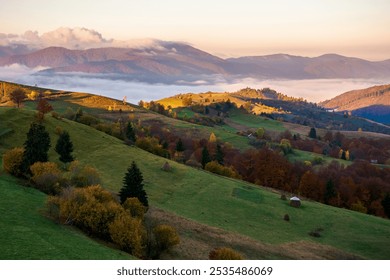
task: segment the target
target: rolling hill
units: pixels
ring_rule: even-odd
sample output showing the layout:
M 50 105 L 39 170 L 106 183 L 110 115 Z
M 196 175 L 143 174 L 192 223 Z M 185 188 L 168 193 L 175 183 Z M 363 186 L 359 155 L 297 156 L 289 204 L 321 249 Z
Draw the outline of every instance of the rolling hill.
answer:
M 63 260 L 72 259 L 87 259 L 91 260 L 102 259 L 112 260 L 125 259 L 133 259 L 133 257 L 125 253 L 110 247 L 104 245 L 95 240 L 89 238 L 79 231 L 75 229 L 57 224 L 43 215 L 46 196 L 37 190 L 24 186 L 14 178 L 0 171 L 0 208 L 2 212 L 8 214 L 0 216 L 0 241 L 1 247 L 0 260 L 44 260 L 59 259 Z
M 290 207 L 287 202 L 280 199 L 280 193 L 274 190 L 260 187 L 238 180 L 225 178 L 171 161 L 172 172 L 166 172 L 160 169 L 166 160 L 132 146 L 127 146 L 120 140 L 87 126 L 65 119 L 59 120 L 47 115 L 45 125 L 52 138 L 52 143 L 56 140 L 55 129 L 59 126 L 68 131 L 74 144 L 76 158 L 81 162 L 93 165 L 101 175 L 103 187 L 117 193 L 122 183 L 122 179 L 128 165 L 135 160 L 143 173 L 145 180 L 145 187 L 156 219 L 173 222 L 179 229 L 184 241 L 168 258 L 190 258 L 195 256 L 183 253 L 200 248 L 195 258 L 206 258 L 210 248 L 227 241 L 217 235 L 233 234 L 234 240 L 239 240 L 231 245 L 249 258 L 266 258 L 289 259 L 310 258 L 308 259 L 349 258 L 388 259 L 390 256 L 388 251 L 390 224 L 389 220 L 384 219 L 304 200 L 302 207 L 298 209 Z M 29 109 L 0 108 L 1 129 L 9 131 L 0 137 L 0 153 L 9 148 L 22 145 L 30 123 L 34 115 L 34 111 Z M 80 100 L 80 95 L 68 95 L 64 98 L 50 101 L 54 108 L 58 107 L 75 106 Z M 139 116 L 145 115 L 153 118 L 160 116 L 134 106 L 135 110 L 139 110 Z M 308 233 L 318 228 L 322 228 L 322 238 L 311 237 Z M 58 161 L 52 147 L 49 157 L 53 161 Z M 287 212 L 291 218 L 290 222 L 283 221 L 283 217 Z M 84 102 L 84 107 L 91 106 L 94 111 L 94 103 Z M 187 244 L 198 244 L 194 248 Z M 12 229 L 12 223 L 5 226 Z M 243 239 L 247 242 L 243 249 Z M 16 245 L 6 244 L 11 247 Z M 212 232 L 214 237 L 210 238 Z
M 355 90 L 344 93 L 331 99 L 320 103 L 324 108 L 337 110 L 338 111 L 351 111 L 353 115 L 359 116 L 379 122 L 386 124 L 390 124 L 390 85 L 382 85 L 380 86 L 376 86 L 364 89 Z

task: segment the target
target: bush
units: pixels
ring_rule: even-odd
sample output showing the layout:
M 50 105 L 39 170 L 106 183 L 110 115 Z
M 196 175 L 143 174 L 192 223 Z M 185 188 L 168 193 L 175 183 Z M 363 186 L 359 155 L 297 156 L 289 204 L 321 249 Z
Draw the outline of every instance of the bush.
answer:
M 63 133 L 63 128 L 60 126 L 56 126 L 55 130 L 55 134 L 60 135 Z
M 20 147 L 17 147 L 12 149 L 8 150 L 4 153 L 2 161 L 3 161 L 3 167 L 6 172 L 12 175 L 19 177 L 23 174 L 22 168 L 22 164 L 23 160 L 24 149 Z
M 223 247 L 221 248 L 217 248 L 210 251 L 209 255 L 209 259 L 212 260 L 242 260 L 244 259 L 242 255 L 234 250 L 230 248 Z
M 61 120 L 62 119 L 59 113 L 58 113 L 54 111 L 52 111 L 51 114 L 52 117 L 58 120 Z
M 35 162 L 30 168 L 32 176 L 31 179 L 35 184 L 36 188 L 47 194 L 56 194 L 60 193 L 61 189 L 60 183 L 62 175 L 56 163 L 50 162 Z
M 71 120 L 75 120 L 76 114 L 76 112 L 70 107 L 69 106 L 66 110 L 66 111 L 62 116 L 67 119 Z
M 78 122 L 79 122 L 86 125 L 90 126 L 99 124 L 100 122 L 100 120 L 91 115 L 85 115 L 87 114 L 80 116 L 78 120 Z
M 54 205 L 59 204 L 59 214 L 58 218 L 59 222 L 66 224 L 72 224 L 89 234 L 97 236 L 110 241 L 109 224 L 119 215 L 124 212 L 124 210 L 108 191 L 105 190 L 99 186 L 91 186 L 81 189 L 69 189 L 64 191 L 61 195 L 59 203 L 52 199 L 50 201 L 47 206 L 53 207 L 51 211 L 55 210 Z
M 69 169 L 70 181 L 72 186 L 79 187 L 83 187 L 100 184 L 101 180 L 98 171 L 94 168 L 90 166 L 86 165 L 87 166 L 83 166 L 78 162 L 80 161 L 74 161 L 70 164 Z
M 221 165 L 216 161 L 210 161 L 212 162 L 208 162 L 205 166 L 205 170 L 207 170 L 207 171 L 227 177 L 240 179 L 241 178 L 239 174 L 235 171 L 233 167 L 228 167 Z
M 166 250 L 180 243 L 180 239 L 179 236 L 174 228 L 168 225 L 157 225 L 153 230 L 154 235 L 158 252 L 161 252 Z
M 60 197 L 56 196 L 50 196 L 47 198 L 46 205 L 46 212 L 48 216 L 56 221 L 59 221 L 60 219 L 60 209 L 61 201 Z
M 140 202 L 138 198 L 134 197 L 130 197 L 126 199 L 122 206 L 133 218 L 138 218 L 142 220 L 143 220 L 145 214 L 147 210 L 147 207 L 146 207 Z
M 132 218 L 129 214 L 123 212 L 118 215 L 115 218 L 109 225 L 109 230 L 110 236 L 113 242 L 117 244 L 121 249 L 130 253 L 140 258 L 143 254 L 143 249 L 146 238 L 146 232 L 142 224 L 142 220 L 136 218 Z

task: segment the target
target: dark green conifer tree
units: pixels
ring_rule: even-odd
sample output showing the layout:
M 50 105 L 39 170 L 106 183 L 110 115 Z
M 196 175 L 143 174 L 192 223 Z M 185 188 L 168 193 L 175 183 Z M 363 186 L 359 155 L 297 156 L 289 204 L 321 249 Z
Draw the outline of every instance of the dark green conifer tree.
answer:
M 29 167 L 36 162 L 48 162 L 48 151 L 50 147 L 50 137 L 44 126 L 41 124 L 33 122 L 30 126 L 30 128 L 27 134 L 27 138 L 24 144 L 24 148 L 25 150 L 23 155 L 22 168 L 24 172 L 30 173 Z
M 176 145 L 176 150 L 177 152 L 181 152 L 185 150 L 184 145 L 180 137 Z
M 308 136 L 313 139 L 316 139 L 317 137 L 316 130 L 313 126 L 310 130 L 309 135 Z
M 59 160 L 64 163 L 72 162 L 74 159 L 73 155 L 72 157 L 73 148 L 73 144 L 70 139 L 69 133 L 67 131 L 63 131 L 60 135 L 57 142 L 55 147 L 55 151 L 60 155 Z
M 126 133 L 126 137 L 131 143 L 135 143 L 136 139 L 136 137 L 134 129 L 130 121 L 128 123 L 127 121 Z
M 333 198 L 337 196 L 337 195 L 334 183 L 332 179 L 329 179 L 326 184 L 326 186 L 324 196 L 324 200 L 325 204 L 329 204 L 329 201 Z
M 202 157 L 201 162 L 203 169 L 205 168 L 206 164 L 210 162 L 211 160 L 209 152 L 206 146 L 205 146 L 202 151 Z
M 215 159 L 220 165 L 224 165 L 224 154 L 222 150 L 222 148 L 220 144 L 217 144 L 216 148 L 216 152 Z
M 127 198 L 131 197 L 135 197 L 146 207 L 148 207 L 148 200 L 147 195 L 143 187 L 143 177 L 141 172 L 134 161 L 133 161 L 131 165 L 128 169 L 123 180 L 123 186 L 119 193 L 121 203 L 125 202 Z
M 384 209 L 384 211 L 388 218 L 390 219 L 390 193 L 387 193 L 383 200 L 382 199 L 382 203 L 381 203 Z

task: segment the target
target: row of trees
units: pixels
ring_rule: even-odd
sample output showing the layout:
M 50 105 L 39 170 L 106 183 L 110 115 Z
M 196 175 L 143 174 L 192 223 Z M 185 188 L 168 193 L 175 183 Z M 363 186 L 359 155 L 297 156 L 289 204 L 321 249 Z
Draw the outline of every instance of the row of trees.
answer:
M 30 166 L 38 162 L 48 162 L 48 152 L 51 145 L 51 142 L 49 134 L 41 123 L 32 122 L 30 128 L 27 134 L 27 138 L 24 144 L 23 148 L 17 147 L 5 152 L 3 156 L 3 166 L 6 172 L 19 177 L 24 177 L 28 178 L 31 174 Z M 54 150 L 59 154 L 59 160 L 65 164 L 75 160 L 72 154 L 73 150 L 73 144 L 70 139 L 69 133 L 67 131 L 63 131 L 59 136 Z

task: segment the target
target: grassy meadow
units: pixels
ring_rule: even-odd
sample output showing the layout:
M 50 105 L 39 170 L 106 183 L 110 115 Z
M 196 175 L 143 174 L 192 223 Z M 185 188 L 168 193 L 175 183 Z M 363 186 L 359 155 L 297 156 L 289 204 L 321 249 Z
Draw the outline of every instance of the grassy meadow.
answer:
M 44 207 L 46 199 L 46 195 L 33 188 L 25 187 L 14 178 L 1 172 L 0 179 L 0 210 L 2 214 L 0 220 L 0 259 L 5 260 L 24 260 L 35 259 L 42 260 L 61 259 L 65 260 L 70 259 L 85 259 L 89 260 L 98 259 L 114 260 L 123 259 L 133 259 L 133 257 L 123 252 L 109 247 L 99 242 L 89 238 L 79 231 L 71 227 L 60 225 L 47 218 L 44 213 Z
M 280 200 L 280 193 L 238 180 L 229 179 L 169 161 L 173 171 L 167 172 L 160 169 L 166 160 L 134 147 L 127 146 L 117 139 L 84 125 L 67 120 L 57 120 L 48 115 L 45 120 L 45 125 L 52 138 L 52 147 L 50 151 L 50 160 L 58 162 L 57 156 L 53 150 L 57 137 L 54 132 L 57 125 L 69 132 L 75 150 L 74 155 L 81 162 L 94 166 L 100 173 L 104 187 L 116 193 L 121 188 L 123 176 L 134 159 L 143 173 L 146 191 L 151 205 L 181 217 L 249 237 L 257 241 L 269 244 L 291 246 L 304 242 L 331 246 L 337 249 L 368 259 L 390 259 L 390 221 L 380 218 L 308 201 L 303 201 L 303 206 L 298 209 L 289 206 L 287 201 Z M 11 129 L 13 133 L 8 133 L 0 138 L 0 153 L 9 148 L 22 145 L 34 113 L 33 111 L 0 107 L 0 117 L 3 129 Z M 321 238 L 310 237 L 309 232 L 321 228 Z M 290 223 L 283 220 L 284 214 L 290 215 Z M 44 199 L 44 195 L 37 194 L 40 198 L 40 206 Z M 5 228 L 13 226 L 6 221 Z

